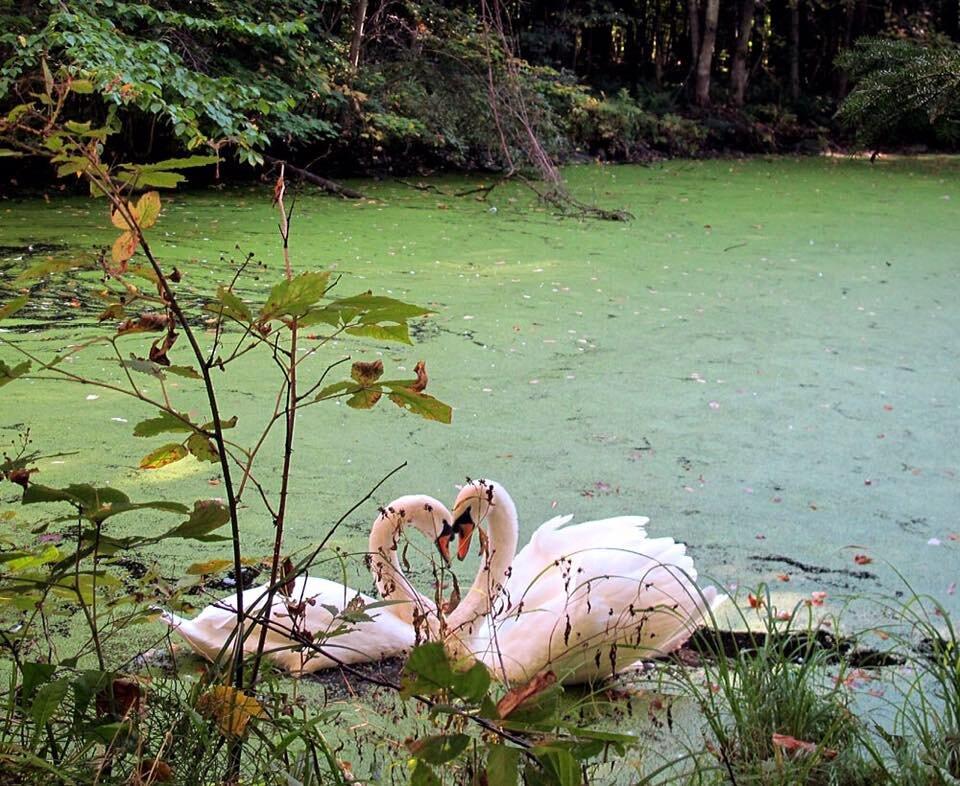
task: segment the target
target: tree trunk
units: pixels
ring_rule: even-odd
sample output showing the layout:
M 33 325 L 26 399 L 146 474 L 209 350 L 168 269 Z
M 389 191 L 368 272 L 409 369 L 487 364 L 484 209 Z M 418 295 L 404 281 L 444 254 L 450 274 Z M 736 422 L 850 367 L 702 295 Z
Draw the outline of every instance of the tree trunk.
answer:
M 689 20 L 690 39 L 691 49 L 691 68 L 695 67 L 698 61 L 701 42 L 700 37 L 699 15 L 700 9 L 698 0 L 687 0 Z
M 941 28 L 945 34 L 955 41 L 960 40 L 960 2 L 957 0 L 942 0 L 941 11 Z
M 790 0 L 790 29 L 789 52 L 789 94 L 791 101 L 795 103 L 799 100 L 800 92 L 800 0 Z
M 368 0 L 356 0 L 353 17 L 353 32 L 349 55 L 349 61 L 354 72 L 358 71 L 363 36 L 366 19 L 368 4 Z
M 695 100 L 698 106 L 707 106 L 710 101 L 711 68 L 714 52 L 719 12 L 719 0 L 706 0 L 703 36 L 696 68 L 696 77 Z
M 743 106 L 744 102 L 748 75 L 747 62 L 749 51 L 749 46 L 752 34 L 756 0 L 741 0 L 739 24 L 736 33 L 736 41 L 731 70 L 731 77 L 732 99 L 735 106 Z
M 853 38 L 853 31 L 856 14 L 856 0 L 846 0 L 845 26 L 842 47 L 842 51 L 848 50 L 851 46 Z M 835 97 L 838 101 L 843 99 L 847 95 L 849 74 L 845 69 L 839 68 L 837 72 L 836 83 Z

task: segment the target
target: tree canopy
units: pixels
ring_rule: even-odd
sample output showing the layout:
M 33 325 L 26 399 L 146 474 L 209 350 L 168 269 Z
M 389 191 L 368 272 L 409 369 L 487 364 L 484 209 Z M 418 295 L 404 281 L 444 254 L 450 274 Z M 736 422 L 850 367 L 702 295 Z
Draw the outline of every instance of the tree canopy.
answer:
M 953 146 L 952 117 L 957 107 L 957 0 L 843 0 L 576 0 L 572 2 L 461 0 L 282 0 L 273 3 L 91 0 L 0 1 L 0 111 L 9 112 L 35 92 L 45 66 L 91 86 L 73 108 L 78 119 L 115 118 L 125 129 L 126 156 L 150 160 L 177 152 L 227 148 L 242 162 L 257 163 L 268 150 L 323 162 L 333 171 L 430 166 L 506 168 L 512 136 L 502 127 L 519 121 L 512 111 L 496 111 L 502 85 L 511 80 L 546 151 L 561 158 L 575 153 L 631 160 L 652 154 L 687 155 L 709 150 L 814 150 L 832 139 L 878 145 L 914 142 Z

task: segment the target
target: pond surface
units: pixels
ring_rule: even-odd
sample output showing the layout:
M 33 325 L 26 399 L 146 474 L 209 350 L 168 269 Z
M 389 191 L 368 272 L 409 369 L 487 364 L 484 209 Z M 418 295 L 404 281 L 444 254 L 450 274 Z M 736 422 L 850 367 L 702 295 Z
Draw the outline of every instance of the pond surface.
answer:
M 845 595 L 905 592 L 904 579 L 957 613 L 960 539 L 957 512 L 960 459 L 958 207 L 960 203 L 960 162 L 947 159 L 885 161 L 757 159 L 746 161 L 675 162 L 647 167 L 578 167 L 565 172 L 576 196 L 635 214 L 628 224 L 558 218 L 535 204 L 520 186 L 499 186 L 484 200 L 448 195 L 482 181 L 432 178 L 427 191 L 394 182 L 354 182 L 371 200 L 347 203 L 305 191 L 296 200 L 292 244 L 295 267 L 338 270 L 343 295 L 368 289 L 430 306 L 436 313 L 417 327 L 415 347 L 344 341 L 319 353 L 311 368 L 316 376 L 334 359 L 383 359 L 387 377 L 409 376 L 417 359 L 427 360 L 431 392 L 456 408 L 451 427 L 420 420 L 385 402 L 372 412 L 357 412 L 333 401 L 309 409 L 300 416 L 289 530 L 290 551 L 316 542 L 353 502 L 401 461 L 408 464 L 375 494 L 378 504 L 404 493 L 425 492 L 451 502 L 464 476 L 496 478 L 518 502 L 524 541 L 540 522 L 558 513 L 574 512 L 580 521 L 631 512 L 651 516 L 650 532 L 687 542 L 702 574 L 731 587 L 769 582 L 781 608 L 825 590 L 828 610 L 839 610 Z M 162 441 L 129 439 L 133 424 L 152 414 L 130 399 L 82 386 L 20 381 L 2 389 L 1 437 L 6 444 L 27 423 L 37 450 L 78 454 L 42 462 L 41 481 L 51 485 L 84 480 L 112 483 L 139 499 L 192 499 L 217 493 L 215 466 L 188 460 L 148 474 L 136 470 L 138 459 Z M 180 268 L 189 291 L 207 291 L 230 277 L 229 259 L 253 252 L 267 267 L 240 289 L 250 296 L 282 277 L 282 264 L 268 189 L 247 187 L 172 195 L 152 235 L 163 264 Z M 98 201 L 57 198 L 0 203 L 0 284 L 4 302 L 18 272 L 39 258 L 14 249 L 32 244 L 65 244 L 76 251 L 110 243 L 115 235 Z M 239 415 L 238 437 L 247 443 L 277 394 L 269 357 L 249 355 L 223 378 L 226 416 Z M 92 332 L 96 312 L 78 302 L 73 321 L 47 322 L 65 290 L 58 284 L 14 327 L 32 332 L 4 335 L 45 356 Z M 151 553 L 168 576 L 196 561 L 229 556 L 226 546 L 192 544 Z M 363 549 L 376 508 L 371 501 L 348 519 L 331 542 L 352 553 Z M 245 551 L 252 557 L 268 554 L 273 530 L 264 512 L 252 506 L 244 515 Z M 94 348 L 74 357 L 74 367 L 112 381 L 121 377 L 105 350 Z M 118 533 L 169 525 L 147 515 L 114 520 Z M 182 409 L 201 406 L 197 384 L 185 381 L 175 393 Z M 261 481 L 276 486 L 278 462 L 262 471 Z M 4 489 L 0 509 L 14 509 L 14 495 Z M 156 630 L 131 638 L 141 646 Z M 370 584 L 354 570 L 356 586 Z

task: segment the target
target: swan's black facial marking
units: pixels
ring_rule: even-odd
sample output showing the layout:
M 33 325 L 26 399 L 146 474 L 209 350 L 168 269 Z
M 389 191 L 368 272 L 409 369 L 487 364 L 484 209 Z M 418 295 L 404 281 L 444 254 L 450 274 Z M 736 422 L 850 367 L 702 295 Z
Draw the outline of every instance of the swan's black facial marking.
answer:
M 456 531 L 445 519 L 440 533 L 436 538 L 435 542 L 439 552 L 446 565 L 449 565 L 451 561 L 449 551 L 449 545 L 451 540 L 454 536 Z
M 464 560 L 469 551 L 469 547 L 471 538 L 476 527 L 472 514 L 471 506 L 469 504 L 465 509 L 455 520 L 453 524 L 453 532 L 455 536 L 459 537 L 460 541 L 457 552 L 458 560 Z
M 459 534 L 460 529 L 464 524 L 475 525 L 469 505 L 464 511 L 454 522 L 453 526 L 455 531 Z

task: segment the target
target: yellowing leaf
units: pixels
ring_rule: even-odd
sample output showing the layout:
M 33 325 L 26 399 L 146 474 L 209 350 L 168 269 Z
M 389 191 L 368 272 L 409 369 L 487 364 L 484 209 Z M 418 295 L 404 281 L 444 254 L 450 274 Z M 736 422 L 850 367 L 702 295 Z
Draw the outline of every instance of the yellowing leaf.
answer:
M 141 469 L 156 469 L 178 461 L 188 455 L 188 451 L 182 444 L 176 443 L 169 443 L 153 451 L 143 458 L 139 465 Z
M 112 224 L 119 229 L 124 230 L 128 230 L 133 229 L 127 219 L 126 215 L 115 207 L 111 206 L 110 216 Z M 126 208 L 129 212 L 132 218 L 136 223 L 140 224 L 140 216 L 138 208 L 130 203 L 126 203 Z
M 137 238 L 130 232 L 123 232 L 115 241 L 113 245 L 111 255 L 115 264 L 122 265 L 132 257 L 136 250 L 137 246 Z
M 257 699 L 246 695 L 232 687 L 224 686 L 216 686 L 201 696 L 197 703 L 197 709 L 202 715 L 215 721 L 221 733 L 226 736 L 241 736 L 252 718 L 263 718 L 265 714 Z
M 159 194 L 155 191 L 151 191 L 142 195 L 136 206 L 136 210 L 139 214 L 139 222 L 141 229 L 145 229 L 149 228 L 155 224 L 161 209 L 161 203 Z
M 214 559 L 204 562 L 191 564 L 186 570 L 187 575 L 205 575 L 217 573 L 233 565 L 233 561 L 225 559 Z

